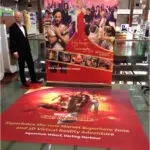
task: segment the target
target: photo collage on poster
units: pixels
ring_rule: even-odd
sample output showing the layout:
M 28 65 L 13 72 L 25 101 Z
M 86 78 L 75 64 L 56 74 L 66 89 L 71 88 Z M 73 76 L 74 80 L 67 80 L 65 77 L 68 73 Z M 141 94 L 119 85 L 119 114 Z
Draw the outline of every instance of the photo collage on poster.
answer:
M 82 54 L 77 54 L 69 52 L 68 54 L 66 51 L 66 47 L 67 43 L 71 40 L 74 34 L 77 30 L 77 2 L 82 0 L 72 0 L 67 1 L 63 0 L 45 0 L 45 12 L 43 15 L 43 20 L 45 35 L 47 50 L 47 59 L 50 60 L 50 64 L 57 61 L 63 63 L 82 66 L 95 68 L 108 70 L 112 71 L 112 67 L 113 63 L 112 60 L 108 60 L 104 58 L 98 58 L 94 56 L 89 56 Z M 84 14 L 84 23 L 85 33 L 90 41 L 99 46 L 109 51 L 113 51 L 115 38 L 115 30 L 117 14 L 117 7 L 118 1 L 116 0 L 112 2 L 110 0 L 104 1 L 97 1 L 85 0 L 84 2 L 82 1 L 82 11 Z
M 52 50 L 50 50 L 49 53 L 49 58 L 48 58 L 49 60 L 57 65 L 58 65 L 57 63 L 69 64 L 73 65 L 86 67 L 100 69 L 104 69 L 110 71 L 112 70 L 112 66 L 113 62 L 112 60 L 100 58 L 88 55 L 76 54 L 76 53 L 60 52 Z

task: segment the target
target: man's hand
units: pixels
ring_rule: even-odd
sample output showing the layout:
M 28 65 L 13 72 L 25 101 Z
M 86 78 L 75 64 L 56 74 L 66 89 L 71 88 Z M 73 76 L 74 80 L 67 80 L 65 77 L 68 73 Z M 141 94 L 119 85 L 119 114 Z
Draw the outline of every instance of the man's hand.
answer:
M 16 59 L 20 58 L 19 57 L 18 52 L 14 52 L 13 55 L 15 58 Z
M 55 32 L 58 37 L 62 36 L 61 35 L 61 32 L 59 28 L 55 28 Z
M 81 106 L 81 103 L 77 103 L 79 104 L 76 104 L 76 106 Z

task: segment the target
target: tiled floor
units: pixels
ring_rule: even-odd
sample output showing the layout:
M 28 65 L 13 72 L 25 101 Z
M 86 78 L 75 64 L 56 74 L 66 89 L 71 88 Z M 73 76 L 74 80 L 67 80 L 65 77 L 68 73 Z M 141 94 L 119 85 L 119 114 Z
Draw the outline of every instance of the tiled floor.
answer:
M 128 90 L 129 95 L 132 103 L 135 109 L 136 110 L 141 123 L 148 138 L 149 139 L 150 139 L 149 132 L 149 109 L 145 102 L 145 100 L 148 100 L 148 95 L 146 96 L 144 96 L 139 86 L 129 85 L 114 85 L 113 84 L 112 89 L 123 89 Z M 2 141 L 2 150 L 109 150 L 111 149 L 107 149 L 99 148 L 100 149 L 94 148 L 78 147 L 68 146 L 58 145 L 54 145 L 35 143 L 26 143 L 10 142 Z M 1 112 L 3 112 L 20 97 L 27 91 L 25 89 L 21 89 L 20 86 L 19 82 L 15 78 L 9 82 L 3 83 L 3 85 L 1 88 Z

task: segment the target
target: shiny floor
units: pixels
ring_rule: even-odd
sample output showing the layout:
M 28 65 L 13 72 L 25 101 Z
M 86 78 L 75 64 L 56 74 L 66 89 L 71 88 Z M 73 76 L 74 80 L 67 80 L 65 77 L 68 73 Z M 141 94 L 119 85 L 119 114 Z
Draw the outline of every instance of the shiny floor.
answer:
M 127 90 L 132 103 L 136 111 L 140 121 L 142 125 L 146 135 L 149 140 L 150 140 L 149 129 L 149 107 L 147 104 L 147 103 L 149 100 L 148 92 L 147 94 L 144 94 L 139 85 L 123 85 L 115 84 L 113 85 L 112 86 L 112 90 L 117 90 L 122 89 Z M 20 83 L 18 80 L 17 73 L 16 75 L 10 76 L 5 78 L 1 84 L 1 112 L 3 112 L 7 109 L 20 97 L 28 90 L 22 89 L 20 87 Z M 26 143 L 2 141 L 1 145 L 1 149 L 4 150 L 113 150 L 115 149 L 103 148 L 93 148 L 81 147 L 71 146 L 57 145 L 41 143 Z

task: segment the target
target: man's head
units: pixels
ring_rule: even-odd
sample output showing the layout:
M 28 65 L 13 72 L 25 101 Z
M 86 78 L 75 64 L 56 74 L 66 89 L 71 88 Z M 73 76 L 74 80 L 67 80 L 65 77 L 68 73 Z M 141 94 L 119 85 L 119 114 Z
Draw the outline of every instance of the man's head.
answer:
M 81 0 L 76 0 L 77 8 L 82 9 L 83 5 L 83 1 Z
M 16 11 L 14 15 L 16 22 L 17 23 L 21 23 L 22 21 L 22 16 L 21 12 L 17 11 Z
M 98 11 L 100 11 L 100 6 L 98 4 L 96 7 L 97 12 Z
M 64 3 L 64 9 L 67 10 L 69 9 L 69 4 L 68 3 Z
M 86 10 L 86 14 L 89 15 L 91 14 L 91 12 L 90 8 L 87 8 Z
M 53 14 L 54 19 L 56 24 L 58 25 L 62 22 L 63 16 L 62 15 L 62 11 L 59 9 L 58 9 L 54 11 Z
M 45 18 L 50 18 L 51 14 L 47 9 L 45 12 L 45 16 L 44 14 Z

